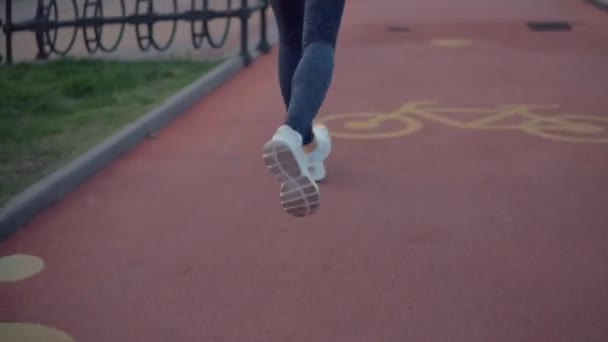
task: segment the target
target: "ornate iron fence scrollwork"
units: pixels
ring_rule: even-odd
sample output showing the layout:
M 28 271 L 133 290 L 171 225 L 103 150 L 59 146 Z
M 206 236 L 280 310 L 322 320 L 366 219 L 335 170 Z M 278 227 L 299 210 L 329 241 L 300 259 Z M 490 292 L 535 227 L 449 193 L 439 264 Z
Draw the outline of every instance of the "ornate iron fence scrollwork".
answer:
M 48 3 L 43 0 L 38 0 L 37 4 L 36 13 L 34 20 L 42 25 L 46 24 L 48 28 L 44 30 L 36 30 L 35 32 L 38 49 L 37 59 L 44 59 L 48 57 L 53 53 L 62 56 L 66 55 L 72 48 L 75 42 L 77 34 L 77 27 L 73 27 L 72 30 L 71 37 L 67 46 L 62 49 L 57 47 L 57 41 L 59 30 L 60 29 L 52 24 L 60 22 L 56 0 L 50 0 Z M 73 15 L 78 18 L 78 10 L 76 0 L 72 0 Z
M 253 15 L 259 15 L 260 39 L 256 48 L 265 54 L 270 48 L 267 39 L 267 11 L 269 7 L 268 0 L 241 0 L 239 6 L 232 0 L 225 0 L 225 7 L 221 9 L 212 8 L 209 0 L 191 0 L 189 9 L 179 12 L 177 0 L 135 0 L 134 12 L 128 15 L 125 0 L 114 0 L 115 8 L 120 11 L 120 15 L 111 16 L 105 14 L 104 0 L 62 0 L 72 6 L 68 12 L 60 11 L 56 0 L 37 0 L 35 11 L 31 19 L 13 22 L 13 0 L 6 0 L 5 7 L 6 17 L 0 19 L 0 30 L 5 36 L 4 56 L 0 55 L 0 61 L 10 64 L 13 60 L 13 35 L 18 32 L 30 32 L 34 34 L 37 50 L 36 59 L 46 59 L 54 55 L 63 56 L 68 54 L 74 47 L 79 30 L 82 30 L 84 47 L 89 54 L 100 53 L 112 53 L 118 49 L 125 35 L 126 26 L 134 26 L 137 45 L 143 53 L 149 50 L 164 51 L 169 49 L 175 40 L 179 22 L 189 22 L 192 47 L 199 49 L 206 44 L 216 49 L 224 46 L 228 40 L 233 18 L 241 22 L 240 49 L 246 65 L 251 61 L 249 50 L 250 41 L 249 32 L 250 20 Z M 159 40 L 155 27 L 159 23 L 169 23 L 168 38 L 164 41 Z M 104 31 L 109 25 L 118 26 L 118 32 L 116 38 L 104 40 Z M 155 9 L 155 4 L 169 4 L 169 13 L 158 13 Z M 67 43 L 63 46 L 58 46 L 59 31 L 68 33 Z M 211 26 L 211 21 L 223 18 L 223 23 Z M 74 18 L 63 18 L 65 12 Z
M 107 46 L 102 42 L 103 30 L 102 20 L 104 16 L 103 0 L 85 0 L 82 16 L 87 22 L 82 28 L 86 48 L 89 53 L 94 53 L 99 50 L 108 53 L 114 52 L 118 47 L 122 40 L 127 22 L 123 21 L 117 25 L 120 25 L 118 36 L 112 45 Z M 125 17 L 126 11 L 124 0 L 120 0 L 119 3 L 121 13 L 121 17 Z
M 208 42 L 211 47 L 218 48 L 224 45 L 228 37 L 232 21 L 232 17 L 227 17 L 221 34 L 217 40 L 210 32 L 208 16 L 205 13 L 210 13 L 215 10 L 209 8 L 209 0 L 191 0 L 191 9 L 192 13 L 196 13 L 200 20 L 191 20 L 191 35 L 193 46 L 200 48 L 205 40 Z M 232 10 L 232 0 L 226 0 L 227 6 L 226 11 L 231 12 Z M 201 9 L 197 8 L 200 3 Z M 196 25 L 200 23 L 200 27 Z

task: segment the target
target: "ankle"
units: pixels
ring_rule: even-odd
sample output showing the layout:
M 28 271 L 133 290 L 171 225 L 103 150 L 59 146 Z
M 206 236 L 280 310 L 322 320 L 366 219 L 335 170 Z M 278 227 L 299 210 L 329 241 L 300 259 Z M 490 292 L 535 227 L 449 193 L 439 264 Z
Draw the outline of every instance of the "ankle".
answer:
M 303 145 L 302 149 L 303 147 L 304 152 L 308 154 L 311 153 L 317 149 L 318 145 L 317 141 L 318 140 L 314 139 L 309 144 Z

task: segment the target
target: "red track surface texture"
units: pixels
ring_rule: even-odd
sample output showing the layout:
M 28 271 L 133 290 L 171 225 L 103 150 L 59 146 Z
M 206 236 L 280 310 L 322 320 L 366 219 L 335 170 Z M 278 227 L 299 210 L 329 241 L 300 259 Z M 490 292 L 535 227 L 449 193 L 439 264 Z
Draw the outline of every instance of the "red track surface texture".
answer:
M 336 132 L 334 153 L 328 163 L 329 179 L 322 186 L 322 209 L 314 218 L 294 219 L 280 211 L 277 185 L 264 168 L 260 149 L 284 118 L 275 74 L 276 51 L 260 60 L 160 133 L 97 175 L 63 201 L 48 209 L 0 247 L 0 255 L 31 254 L 44 259 L 45 270 L 26 280 L 0 284 L 0 322 L 32 322 L 56 328 L 83 342 L 244 341 L 352 342 L 357 341 L 602 342 L 608 340 L 608 124 L 608 14 L 582 2 L 561 0 L 461 1 L 350 0 L 347 5 L 333 87 L 319 116 Z M 532 32 L 524 23 L 538 20 L 568 20 L 574 24 L 571 32 Z M 508 104 L 557 105 L 553 108 L 526 108 L 507 116 Z M 394 113 L 401 105 L 418 101 L 436 101 L 424 108 Z M 410 32 L 388 32 L 388 26 L 407 26 Z M 369 113 L 395 114 L 340 117 L 335 114 Z M 418 130 L 409 134 L 385 134 L 417 126 Z M 470 120 L 491 117 L 488 122 Z

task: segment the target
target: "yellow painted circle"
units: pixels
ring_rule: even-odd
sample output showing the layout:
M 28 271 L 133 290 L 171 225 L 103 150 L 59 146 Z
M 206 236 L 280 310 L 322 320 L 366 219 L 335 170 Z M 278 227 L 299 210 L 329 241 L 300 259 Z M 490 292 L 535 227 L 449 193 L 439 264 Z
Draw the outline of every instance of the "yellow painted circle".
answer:
M 470 39 L 434 39 L 431 41 L 431 45 L 439 47 L 448 48 L 454 48 L 467 47 L 473 45 L 474 41 Z
M 533 135 L 548 139 L 576 143 L 608 143 L 608 117 L 567 115 L 558 116 L 532 121 L 522 126 L 523 130 Z
M 40 258 L 35 256 L 19 254 L 12 255 L 0 258 L 0 282 L 13 282 L 26 279 L 40 273 L 44 268 L 44 261 Z
M 0 323 L 0 341 L 15 342 L 75 342 L 75 340 L 65 333 L 57 329 L 37 324 L 25 323 Z
M 353 139 L 384 139 L 404 136 L 416 132 L 422 128 L 422 122 L 414 118 L 403 116 L 393 116 L 380 113 L 351 113 L 347 114 L 339 114 L 327 116 L 318 121 L 330 127 L 331 135 L 338 138 Z M 399 124 L 387 131 L 379 131 L 375 130 L 385 121 L 397 121 Z

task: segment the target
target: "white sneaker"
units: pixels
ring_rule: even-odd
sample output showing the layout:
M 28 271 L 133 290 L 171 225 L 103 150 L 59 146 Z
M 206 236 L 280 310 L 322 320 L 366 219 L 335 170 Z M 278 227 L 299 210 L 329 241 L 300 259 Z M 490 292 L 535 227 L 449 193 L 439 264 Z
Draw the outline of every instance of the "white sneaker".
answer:
M 308 160 L 307 156 L 302 148 L 302 138 L 300 134 L 287 125 L 282 125 L 277 131 L 269 142 L 263 147 L 263 155 L 265 163 L 270 172 L 274 176 L 281 182 L 280 199 L 283 209 L 290 214 L 299 217 L 315 214 L 320 207 L 320 192 L 318 187 L 311 175 L 308 166 Z
M 323 181 L 326 176 L 326 171 L 324 162 L 328 157 L 330 155 L 332 146 L 329 131 L 327 127 L 323 125 L 318 125 L 313 127 L 313 131 L 317 145 L 315 150 L 308 154 L 309 171 L 313 179 L 318 182 Z

